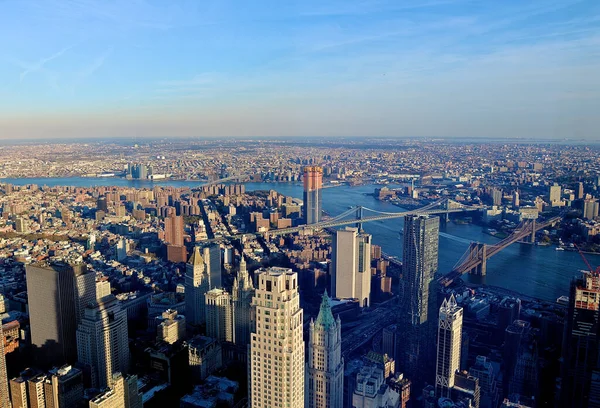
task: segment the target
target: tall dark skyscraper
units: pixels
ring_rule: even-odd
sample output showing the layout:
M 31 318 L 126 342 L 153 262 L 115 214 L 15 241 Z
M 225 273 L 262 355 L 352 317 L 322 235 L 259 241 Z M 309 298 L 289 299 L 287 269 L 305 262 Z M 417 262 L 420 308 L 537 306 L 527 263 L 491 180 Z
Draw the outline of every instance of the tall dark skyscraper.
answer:
M 568 315 L 565 327 L 565 333 L 563 347 L 563 367 L 561 393 L 562 406 L 577 408 L 600 407 L 600 372 L 599 335 L 600 327 L 599 322 L 600 300 L 600 274 L 589 272 L 585 272 L 582 277 L 574 279 L 571 284 Z
M 321 194 L 323 171 L 322 167 L 314 166 L 307 166 L 304 170 L 303 216 L 305 224 L 313 224 L 319 222 L 321 219 Z
M 418 390 L 426 381 L 433 384 L 435 353 L 435 341 L 437 325 L 437 305 L 435 283 L 434 279 L 438 266 L 439 218 L 435 217 L 410 215 L 404 218 L 403 267 L 403 276 L 402 280 L 403 292 L 401 311 L 401 323 L 405 329 L 406 334 L 402 340 L 400 356 L 400 366 Z
M 62 366 L 65 362 L 74 363 L 77 359 L 76 336 L 77 325 L 81 322 L 86 306 L 96 300 L 95 274 L 88 271 L 84 264 L 72 265 L 64 263 L 30 265 L 26 266 L 26 275 L 32 343 L 40 352 L 38 361 L 43 365 Z
M 208 276 L 209 280 L 209 284 L 211 289 L 218 288 L 222 288 L 222 274 L 221 249 L 219 243 L 213 243 L 208 245 L 203 248 L 202 253 L 205 264 L 205 270 Z
M 108 205 L 107 200 L 105 196 L 102 196 L 97 199 L 97 210 L 100 211 L 104 211 L 106 214 L 108 211 Z

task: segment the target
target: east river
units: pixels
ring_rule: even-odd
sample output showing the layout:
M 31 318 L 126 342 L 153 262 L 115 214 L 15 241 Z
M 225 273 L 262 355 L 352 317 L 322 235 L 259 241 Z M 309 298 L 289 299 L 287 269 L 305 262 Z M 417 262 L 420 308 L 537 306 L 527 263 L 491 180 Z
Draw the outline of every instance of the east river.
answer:
M 488 261 L 485 283 L 518 292 L 528 296 L 553 301 L 562 295 L 568 295 L 569 281 L 586 266 L 576 252 L 555 251 L 554 247 L 543 247 L 515 243 L 502 251 Z M 498 242 L 497 238 L 484 233 L 481 226 L 471 224 L 461 225 L 450 223 L 440 225 L 439 256 L 439 273 L 447 273 L 461 257 L 471 241 L 490 243 Z M 379 201 L 365 193 L 372 193 L 376 185 L 355 186 L 357 187 L 342 186 L 322 189 L 322 203 L 324 211 L 333 216 L 348 210 L 352 206 L 359 205 L 379 211 L 390 212 L 399 212 L 400 208 L 390 203 Z M 9 183 L 17 185 L 32 184 L 52 186 L 58 185 L 87 187 L 96 186 L 113 186 L 143 188 L 150 188 L 154 186 L 195 187 L 200 183 L 188 181 L 164 181 L 153 183 L 148 181 L 130 180 L 118 178 L 34 178 L 30 179 L 1 179 L 0 183 Z M 373 243 L 382 246 L 383 251 L 392 256 L 402 257 L 402 241 L 399 233 L 403 227 L 402 218 L 364 223 L 364 230 L 373 235 Z M 279 183 L 245 183 L 247 191 L 272 189 L 286 195 L 302 198 L 302 188 L 301 184 Z M 599 264 L 600 256 L 586 255 L 592 264 Z M 468 280 L 477 278 L 468 276 Z

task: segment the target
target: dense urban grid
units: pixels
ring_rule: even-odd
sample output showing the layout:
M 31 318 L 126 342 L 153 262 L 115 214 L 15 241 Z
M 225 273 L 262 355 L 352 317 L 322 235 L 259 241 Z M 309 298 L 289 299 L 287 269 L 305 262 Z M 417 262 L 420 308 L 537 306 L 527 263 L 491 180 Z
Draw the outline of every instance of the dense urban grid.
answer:
M 600 268 L 596 268 L 600 251 L 600 147 L 595 145 L 453 142 L 438 140 L 355 139 L 253 140 L 114 140 L 103 142 L 20 144 L 0 146 L 0 337 L 0 406 L 16 408 L 61 407 L 166 407 L 399 408 L 600 407 Z M 553 302 L 465 279 L 470 275 L 485 279 L 488 258 L 510 245 L 579 253 L 585 262 L 573 265 L 562 296 Z M 499 244 L 472 243 L 465 254 L 456 253 L 457 267 L 443 271 L 438 265 L 440 227 L 446 223 L 478 225 Z M 323 211 L 325 189 L 372 185 L 371 197 L 396 209 L 370 217 L 351 204 L 342 216 Z M 386 254 L 363 225 L 393 218 L 404 220 L 397 242 L 402 257 Z M 276 183 L 302 184 L 302 198 L 279 193 Z M 264 189 L 249 191 L 246 182 L 263 183 Z M 44 182 L 63 177 L 64 184 Z

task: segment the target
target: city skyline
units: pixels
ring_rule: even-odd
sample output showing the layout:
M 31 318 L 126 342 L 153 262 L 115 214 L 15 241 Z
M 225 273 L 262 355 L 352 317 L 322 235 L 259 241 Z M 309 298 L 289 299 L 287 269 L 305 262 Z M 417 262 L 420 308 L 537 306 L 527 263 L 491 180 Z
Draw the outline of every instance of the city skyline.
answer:
M 593 140 L 600 120 L 594 114 L 600 95 L 595 75 L 600 69 L 600 59 L 593 51 L 600 40 L 599 5 L 591 0 L 578 1 L 488 2 L 474 4 L 466 0 L 421 0 L 400 4 L 392 1 L 360 2 L 257 2 L 250 9 L 242 4 L 178 1 L 167 5 L 144 1 L 123 5 L 118 2 L 45 0 L 41 1 L 7 1 L 2 3 L 2 38 L 21 38 L 17 43 L 4 42 L 0 57 L 0 73 L 5 80 L 2 88 L 0 128 L 2 138 L 102 137 L 121 136 L 338 136 L 575 138 Z
M 600 165 L 597 147 L 584 145 L 451 143 L 378 140 L 338 144 L 218 140 L 205 142 L 89 143 L 2 146 L 0 158 L 0 312 L 3 322 L 0 333 L 5 359 L 0 361 L 0 400 L 9 393 L 13 408 L 35 408 L 43 401 L 57 408 L 167 406 L 216 408 L 222 406 L 248 408 L 279 407 L 496 408 L 550 406 L 590 408 L 600 402 L 598 361 L 600 271 L 595 254 L 600 253 Z M 34 351 L 54 349 L 47 365 Z

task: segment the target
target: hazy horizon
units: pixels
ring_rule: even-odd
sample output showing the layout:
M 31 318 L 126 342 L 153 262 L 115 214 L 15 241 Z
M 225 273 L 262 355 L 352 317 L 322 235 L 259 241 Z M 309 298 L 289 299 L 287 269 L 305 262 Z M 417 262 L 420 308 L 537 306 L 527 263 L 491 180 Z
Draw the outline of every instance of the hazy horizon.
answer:
M 91 0 L 10 0 L 0 3 L 1 38 L 0 63 L 0 140 L 21 139 L 143 137 L 380 137 L 448 139 L 458 138 L 597 141 L 600 124 L 600 3 L 592 0 L 475 2 L 469 0 L 361 1 L 259 1 L 251 3 L 236 1 L 142 1 L 130 2 Z

